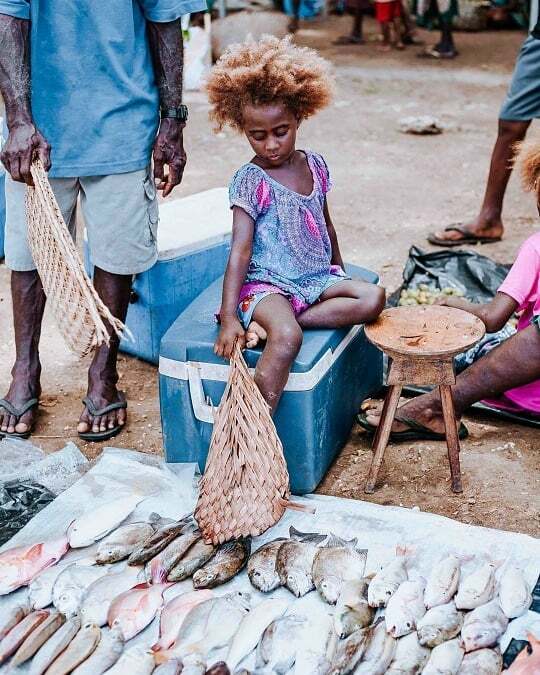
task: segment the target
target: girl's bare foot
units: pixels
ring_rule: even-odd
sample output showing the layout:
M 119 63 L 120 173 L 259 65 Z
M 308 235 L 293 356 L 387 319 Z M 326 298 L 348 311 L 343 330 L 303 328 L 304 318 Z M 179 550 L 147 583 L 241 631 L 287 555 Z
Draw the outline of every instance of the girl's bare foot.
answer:
M 389 44 L 384 43 L 377 46 L 378 51 L 385 53 L 387 53 L 391 51 L 391 45 Z
M 249 325 L 246 334 L 246 347 L 251 349 L 257 346 L 259 342 L 264 342 L 267 338 L 267 334 L 263 327 L 253 320 Z

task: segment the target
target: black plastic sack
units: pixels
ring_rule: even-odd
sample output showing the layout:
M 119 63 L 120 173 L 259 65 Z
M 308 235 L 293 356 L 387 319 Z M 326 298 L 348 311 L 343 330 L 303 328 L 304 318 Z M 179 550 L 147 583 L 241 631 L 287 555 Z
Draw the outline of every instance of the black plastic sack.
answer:
M 37 513 L 54 500 L 55 495 L 46 488 L 32 481 L 13 481 L 0 484 L 0 546 L 6 542 L 29 522 Z
M 461 290 L 467 299 L 480 303 L 489 302 L 495 295 L 498 289 L 508 272 L 510 266 L 497 263 L 489 258 L 470 251 L 454 250 L 444 250 L 426 253 L 416 246 L 412 246 L 409 251 L 409 255 L 403 271 L 403 285 L 389 299 L 389 306 L 397 306 L 401 290 L 416 287 L 420 284 L 425 284 L 440 289 L 451 287 Z

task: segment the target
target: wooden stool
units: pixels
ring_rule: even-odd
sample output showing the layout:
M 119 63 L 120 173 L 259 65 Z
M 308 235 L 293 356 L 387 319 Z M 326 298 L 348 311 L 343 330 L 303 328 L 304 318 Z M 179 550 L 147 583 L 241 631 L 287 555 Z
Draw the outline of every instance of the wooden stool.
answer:
M 455 417 L 451 386 L 456 382 L 453 360 L 455 356 L 477 343 L 485 335 L 485 326 L 481 320 L 469 313 L 457 309 L 434 305 L 392 308 L 383 311 L 376 322 L 365 328 L 367 338 L 390 357 L 387 381 L 389 388 L 385 400 L 379 425 L 373 443 L 374 455 L 365 487 L 365 493 L 373 493 L 398 405 L 403 385 L 439 385 L 445 425 L 452 490 L 457 493 L 462 492 L 459 455 L 460 447 Z

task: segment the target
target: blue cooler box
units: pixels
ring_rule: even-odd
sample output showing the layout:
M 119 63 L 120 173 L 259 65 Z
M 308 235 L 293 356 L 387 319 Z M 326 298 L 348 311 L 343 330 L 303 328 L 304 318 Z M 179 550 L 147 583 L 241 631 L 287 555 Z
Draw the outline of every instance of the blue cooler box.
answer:
M 313 491 L 348 438 L 361 402 L 379 390 L 382 384 L 382 353 L 366 340 L 362 325 L 350 329 L 305 331 L 303 344 L 294 365 L 275 417 L 276 426 L 283 444 L 291 481 L 291 489 L 294 494 L 305 494 Z M 213 318 L 220 302 L 222 279 L 214 283 L 178 317 L 162 339 L 159 364 L 161 417 L 166 458 L 168 462 L 197 462 L 202 470 L 205 466 L 212 430 L 214 406 L 218 405 L 224 391 L 229 369 L 227 363 L 212 352 L 219 329 Z M 378 276 L 367 270 L 350 265 L 346 267 L 350 274 L 374 283 L 378 282 Z M 259 349 L 244 352 L 249 367 L 254 368 L 261 353 Z
M 224 273 L 230 248 L 230 239 L 232 220 L 226 188 L 217 188 L 176 200 L 160 203 L 160 218 L 158 230 L 158 260 L 152 269 L 136 275 L 126 323 L 134 338 L 122 340 L 120 349 L 125 352 L 156 364 L 159 359 L 159 345 L 164 334 L 178 316 L 203 290 Z M 85 242 L 85 257 L 88 270 L 92 267 Z

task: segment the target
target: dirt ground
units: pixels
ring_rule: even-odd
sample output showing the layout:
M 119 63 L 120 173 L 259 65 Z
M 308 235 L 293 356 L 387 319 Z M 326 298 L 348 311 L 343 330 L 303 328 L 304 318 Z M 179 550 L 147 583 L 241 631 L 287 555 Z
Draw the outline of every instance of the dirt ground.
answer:
M 332 48 L 331 40 L 350 29 L 347 17 L 304 25 L 297 38 L 300 43 L 315 47 L 334 63 L 339 88 L 334 105 L 302 128 L 300 144 L 324 154 L 331 168 L 335 185 L 331 198 L 331 208 L 346 259 L 378 270 L 388 290 L 397 288 L 408 249 L 413 243 L 428 248 L 424 237 L 432 229 L 473 215 L 480 205 L 490 153 L 495 136 L 498 111 L 524 34 L 507 31 L 456 35 L 460 56 L 455 62 L 433 63 L 416 59 L 417 47 L 382 56 L 375 50 L 376 26 L 372 19 L 367 22 L 368 45 L 361 47 Z M 466 419 L 472 435 L 462 444 L 463 496 L 450 493 L 445 444 L 432 442 L 389 447 L 382 475 L 383 487 L 369 498 L 362 491 L 370 459 L 369 442 L 357 427 L 320 487 L 322 493 L 410 507 L 443 514 L 465 522 L 535 534 L 540 533 L 540 433 L 529 428 L 499 422 L 475 413 Z M 68 440 L 78 441 L 75 431 L 86 381 L 85 364 L 68 353 L 47 315 L 42 341 L 43 381 L 42 412 L 33 441 L 48 451 L 58 449 Z M 250 157 L 246 142 L 229 131 L 214 137 L 207 119 L 207 105 L 203 94 L 187 94 L 191 115 L 186 135 L 189 161 L 184 183 L 174 197 L 227 184 L 234 171 Z M 125 356 L 120 359 L 121 384 L 130 399 L 129 428 L 111 444 L 153 453 L 162 453 L 156 367 Z M 505 241 L 481 250 L 501 262 L 512 262 L 520 243 L 538 227 L 533 197 L 522 194 L 516 176 L 512 179 L 505 205 Z M 0 265 L 0 394 L 6 390 L 14 352 L 7 269 Z M 398 132 L 401 116 L 432 114 L 446 124 L 445 134 L 431 137 L 415 137 Z M 102 447 L 78 444 L 89 458 L 97 457 Z M 437 36 L 421 33 L 429 41 Z

